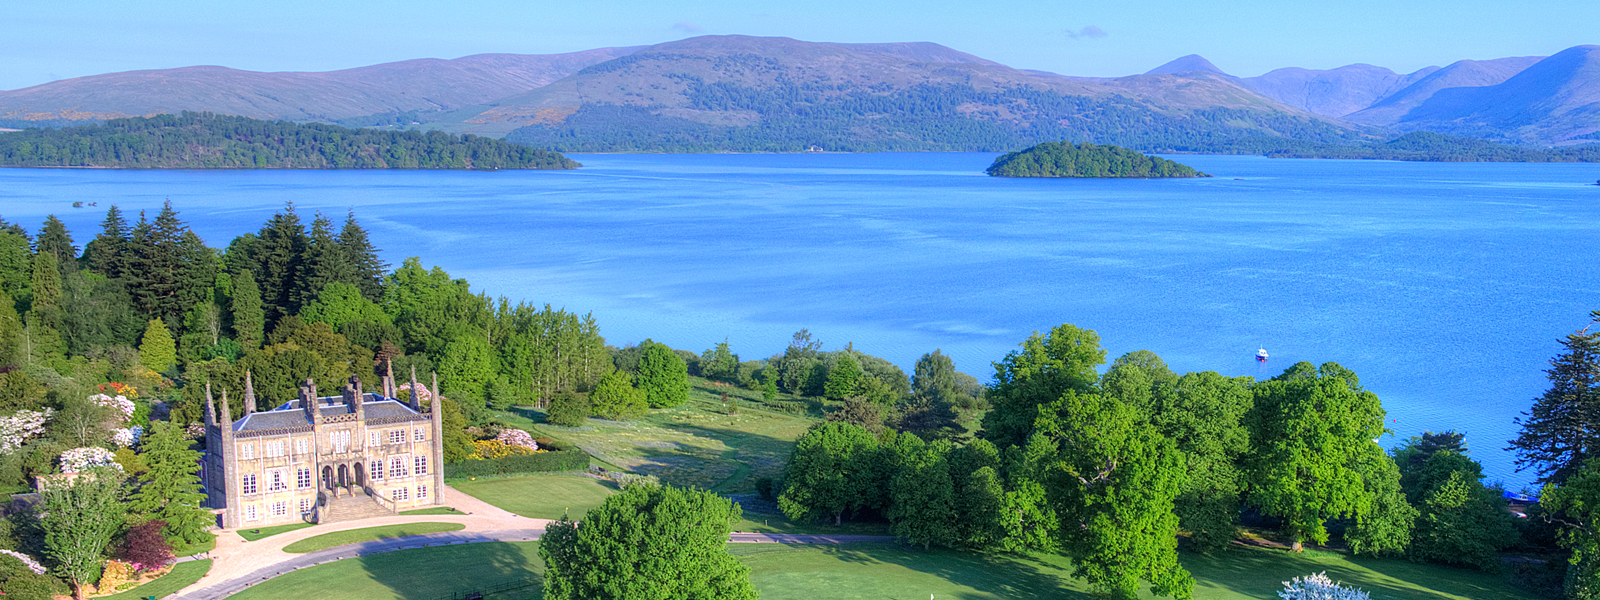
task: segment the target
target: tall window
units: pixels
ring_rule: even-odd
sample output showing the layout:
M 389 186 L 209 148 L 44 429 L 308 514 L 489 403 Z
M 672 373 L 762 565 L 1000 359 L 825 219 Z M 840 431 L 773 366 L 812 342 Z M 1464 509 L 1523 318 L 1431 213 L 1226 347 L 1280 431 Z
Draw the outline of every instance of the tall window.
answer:
M 428 473 L 427 462 L 427 456 L 423 455 L 414 456 L 414 474 L 419 475 L 424 475 Z
M 277 469 L 268 471 L 269 484 L 268 489 L 269 492 L 275 492 L 288 489 L 286 473 L 285 470 Z
M 297 438 L 295 444 L 295 452 L 298 454 L 304 454 L 308 453 L 307 439 L 303 438 Z
M 276 457 L 280 457 L 284 455 L 284 444 L 282 440 L 277 441 L 263 442 L 263 452 L 264 456 L 269 458 Z
M 306 489 L 312 487 L 312 471 L 308 468 L 301 468 L 297 470 L 296 477 L 297 481 L 296 482 L 298 489 Z
M 395 457 L 390 460 L 389 477 L 392 478 L 398 478 L 407 476 L 407 471 L 405 463 L 401 457 Z
M 240 447 L 240 454 L 242 459 L 255 459 L 254 444 L 242 444 Z
M 334 432 L 331 437 L 334 452 L 341 453 L 347 452 L 350 444 L 350 432 L 346 430 Z
M 381 480 L 384 479 L 384 466 L 382 460 L 371 462 L 369 470 L 373 479 Z
M 249 504 L 244 507 L 245 511 L 244 520 L 251 521 L 257 520 L 258 517 L 256 504 Z
M 399 444 L 405 442 L 405 431 L 402 429 L 397 429 L 389 431 L 389 444 Z
M 255 474 L 247 474 L 242 477 L 241 488 L 241 493 L 246 495 L 257 493 L 257 480 Z
M 369 431 L 369 435 L 368 446 L 376 446 L 380 445 L 381 441 L 381 433 L 378 431 Z
M 413 440 L 419 442 L 426 440 L 426 428 L 419 427 L 415 428 Z
M 420 501 L 425 501 L 429 498 L 428 493 L 428 486 L 422 485 L 417 487 L 416 498 Z

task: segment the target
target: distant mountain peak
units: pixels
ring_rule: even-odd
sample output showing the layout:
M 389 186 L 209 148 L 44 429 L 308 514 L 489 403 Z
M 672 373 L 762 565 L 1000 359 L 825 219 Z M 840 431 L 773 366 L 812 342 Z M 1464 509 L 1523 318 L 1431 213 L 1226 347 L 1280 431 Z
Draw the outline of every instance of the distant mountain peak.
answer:
M 1191 54 L 1176 59 L 1155 68 L 1145 73 L 1149 75 L 1172 74 L 1190 72 L 1207 72 L 1222 75 L 1228 75 L 1199 54 Z

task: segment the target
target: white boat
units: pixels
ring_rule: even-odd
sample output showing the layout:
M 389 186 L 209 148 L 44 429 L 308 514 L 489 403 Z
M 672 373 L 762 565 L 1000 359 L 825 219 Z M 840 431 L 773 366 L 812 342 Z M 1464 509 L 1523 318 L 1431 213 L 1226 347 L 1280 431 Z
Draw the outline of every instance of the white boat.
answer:
M 1268 352 L 1261 347 L 1256 354 L 1256 360 L 1260 362 L 1266 362 L 1268 359 Z

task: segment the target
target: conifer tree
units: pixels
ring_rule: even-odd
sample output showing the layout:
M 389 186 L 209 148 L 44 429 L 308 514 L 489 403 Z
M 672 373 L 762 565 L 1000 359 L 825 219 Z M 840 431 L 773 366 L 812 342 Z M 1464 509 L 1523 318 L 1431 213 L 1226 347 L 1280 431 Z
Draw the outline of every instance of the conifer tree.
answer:
M 164 372 L 176 363 L 176 344 L 165 324 L 159 319 L 151 319 L 143 336 L 139 348 L 141 364 L 158 373 Z
M 245 270 L 240 272 L 234 277 L 233 296 L 231 304 L 231 319 L 235 340 L 243 349 L 250 350 L 259 348 L 265 337 L 265 319 L 260 292 L 251 271 Z
M 102 232 L 86 247 L 84 252 L 90 270 L 97 272 L 109 278 L 118 278 L 123 276 L 130 233 L 128 225 L 119 208 L 112 204 L 102 224 Z
M 304 256 L 309 243 L 304 229 L 292 203 L 288 203 L 283 211 L 276 213 L 262 228 L 253 249 L 256 276 L 267 324 L 274 324 L 283 317 L 297 313 L 299 306 L 294 302 L 297 281 L 302 272 Z
M 30 284 L 33 257 L 27 237 L 8 230 L 0 229 L 0 290 L 15 297 L 25 297 Z
M 77 250 L 69 233 L 64 224 L 54 215 L 49 215 L 41 229 L 35 243 L 36 254 L 48 253 L 53 255 L 58 263 L 58 267 L 62 276 L 77 269 Z
M 349 214 L 338 237 L 337 243 L 344 261 L 351 269 L 347 282 L 357 286 L 368 299 L 376 302 L 382 299 L 381 281 L 388 270 L 388 264 L 381 261 L 377 255 L 378 249 L 373 247 L 367 233 L 358 223 L 352 210 Z
M 31 280 L 31 288 L 33 292 L 32 310 L 37 311 L 57 311 L 61 308 L 62 292 L 62 277 L 58 267 L 56 255 L 47 251 L 39 253 L 33 260 L 33 270 Z
M 20 316 L 15 309 L 13 299 L 4 290 L 0 290 L 0 367 L 14 366 L 26 360 L 26 349 L 24 324 Z
M 1542 483 L 1561 484 L 1587 462 L 1600 456 L 1600 415 L 1595 409 L 1600 403 L 1600 332 L 1589 332 L 1594 323 L 1600 323 L 1600 310 L 1591 313 L 1592 324 L 1561 341 L 1565 351 L 1550 360 L 1551 368 L 1546 371 L 1551 386 L 1517 422 L 1523 429 L 1508 449 L 1517 451 L 1517 469 L 1536 468 Z
M 202 504 L 205 498 L 198 473 L 200 453 L 191 448 L 180 427 L 166 421 L 154 421 L 150 431 L 143 439 L 141 456 L 147 469 L 139 478 L 137 490 L 130 497 L 128 509 L 145 517 L 165 521 L 164 533 L 169 540 L 190 545 L 206 542 L 206 529 L 211 520 L 208 510 Z
M 295 306 L 304 307 L 315 301 L 327 283 L 350 282 L 354 279 L 354 268 L 343 254 L 331 230 L 332 222 L 319 212 L 313 221 L 301 261 L 302 268 L 293 293 Z

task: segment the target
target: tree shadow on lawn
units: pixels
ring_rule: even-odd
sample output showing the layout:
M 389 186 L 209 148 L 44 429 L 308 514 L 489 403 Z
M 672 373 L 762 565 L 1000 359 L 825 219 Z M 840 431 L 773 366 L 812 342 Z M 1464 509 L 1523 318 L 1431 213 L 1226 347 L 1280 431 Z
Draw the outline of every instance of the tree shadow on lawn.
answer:
M 521 545 L 504 542 L 484 542 L 374 554 L 357 559 L 372 580 L 390 589 L 396 597 L 408 600 L 438 600 L 480 591 L 488 596 L 509 586 L 533 583 L 531 587 L 521 588 L 514 594 L 518 597 L 538 598 L 542 596 L 542 581 L 543 565 L 538 560 L 531 545 Z
M 1376 598 L 1390 598 L 1398 600 L 1448 600 L 1458 598 L 1477 600 L 1508 600 L 1524 598 L 1524 594 L 1510 587 L 1501 576 L 1435 565 L 1423 564 L 1394 559 L 1350 559 L 1338 553 L 1311 550 L 1298 554 L 1285 550 L 1234 546 L 1211 554 L 1180 553 L 1180 562 L 1196 577 L 1196 597 L 1227 595 L 1274 600 L 1286 581 L 1294 577 L 1324 572 L 1333 580 L 1362 589 Z
M 961 593 L 954 597 L 975 599 L 1002 598 L 1012 599 L 1049 598 L 1096 598 L 1082 581 L 1062 577 L 1050 571 L 1066 574 L 1071 566 L 1063 560 L 1060 566 L 1034 557 L 970 552 L 942 549 L 925 551 L 892 544 L 849 544 L 823 549 L 841 561 L 869 565 L 886 563 L 931 575 L 952 583 L 977 590 L 984 594 Z

